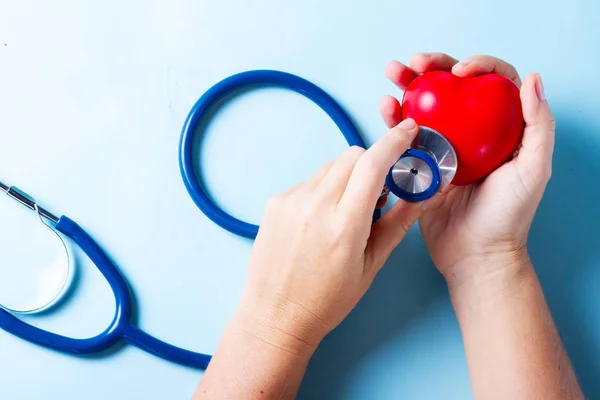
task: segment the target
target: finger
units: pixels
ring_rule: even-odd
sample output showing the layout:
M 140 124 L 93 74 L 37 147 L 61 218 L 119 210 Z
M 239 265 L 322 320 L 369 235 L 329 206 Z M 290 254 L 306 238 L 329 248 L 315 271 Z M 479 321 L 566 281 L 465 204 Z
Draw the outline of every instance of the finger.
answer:
M 329 172 L 334 163 L 335 160 L 330 160 L 330 161 L 321 166 L 306 183 L 307 189 L 313 189 L 317 187 L 321 183 L 324 178 Z
M 360 158 L 366 151 L 364 148 L 357 146 L 351 146 L 346 150 L 335 160 L 327 173 L 323 178 L 317 190 L 321 192 L 323 195 L 337 203 L 341 197 L 345 189 L 354 168 Z
M 279 193 L 274 196 L 275 197 L 280 198 L 287 197 L 299 192 L 299 191 L 305 187 L 306 183 L 302 182 L 295 185 L 286 189 Z
M 418 53 L 411 56 L 409 63 L 413 71 L 419 74 L 432 71 L 450 71 L 454 65 L 458 63 L 458 60 L 446 54 L 437 52 L 435 53 Z
M 526 79 L 521 90 L 521 99 L 523 110 L 523 115 L 526 124 L 521 147 L 515 161 L 525 174 L 534 178 L 548 179 L 551 172 L 555 138 L 555 120 L 547 102 L 544 91 L 543 83 L 539 74 L 531 74 Z
M 521 80 L 517 71 L 514 66 L 501 59 L 495 57 L 482 55 L 476 55 L 468 58 L 453 66 L 452 73 L 461 77 L 472 77 L 490 73 L 496 73 L 504 76 L 510 79 L 519 87 L 521 87 Z
M 409 147 L 417 133 L 418 128 L 414 120 L 408 118 L 395 127 L 389 130 L 387 134 L 367 150 L 359 159 L 350 177 L 346 188 L 338 205 L 338 211 L 346 216 L 362 218 L 369 220 L 384 185 L 386 176 L 389 170 Z
M 383 120 L 386 125 L 390 129 L 399 124 L 402 118 L 401 106 L 398 100 L 392 96 L 385 96 L 380 103 L 380 112 Z
M 417 221 L 423 210 L 421 203 L 409 203 L 399 199 L 394 206 L 373 226 L 370 237 L 369 237 L 366 250 L 368 267 L 371 273 L 376 274 L 385 263 L 392 252 L 404 238 L 408 232 Z
M 405 65 L 397 61 L 390 61 L 386 67 L 385 72 L 386 77 L 399 87 L 401 90 L 405 90 L 408 86 L 418 75 L 412 69 Z
M 280 196 L 286 197 L 297 193 L 302 190 L 303 191 L 313 191 L 320 184 L 331 168 L 335 160 L 331 160 L 323 165 L 306 181 L 293 186 L 287 189 L 280 193 Z

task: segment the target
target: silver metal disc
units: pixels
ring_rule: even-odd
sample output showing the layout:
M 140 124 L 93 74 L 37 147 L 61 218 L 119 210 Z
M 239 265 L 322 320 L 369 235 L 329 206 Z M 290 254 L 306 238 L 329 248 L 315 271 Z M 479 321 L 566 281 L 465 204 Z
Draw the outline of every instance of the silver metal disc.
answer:
M 413 142 L 412 147 L 428 152 L 436 161 L 440 170 L 441 180 L 441 185 L 440 190 L 446 187 L 452 182 L 457 170 L 458 159 L 455 150 L 448 140 L 440 133 L 428 127 L 421 126 L 418 135 Z
M 440 178 L 439 190 L 447 187 L 452 181 L 456 173 L 458 160 L 456 153 L 449 141 L 438 132 L 426 126 L 420 126 L 418 134 L 411 145 L 411 148 L 421 150 L 431 157 L 438 167 Z M 421 194 L 429 189 L 432 185 L 433 174 L 430 166 L 419 158 L 407 156 L 398 160 L 391 170 L 391 177 L 394 183 L 402 190 L 408 193 L 417 194 Z
M 397 186 L 407 192 L 415 194 L 424 192 L 432 185 L 432 170 L 425 162 L 420 159 L 412 157 L 401 158 L 392 168 L 392 179 Z
M 7 242 L 8 246 L 0 246 L 3 264 L 0 269 L 0 275 L 7 274 L 0 279 L 0 308 L 13 314 L 30 314 L 44 311 L 56 304 L 67 292 L 74 277 L 70 253 L 65 241 L 56 228 L 57 217 L 37 204 L 35 200 L 25 193 L 14 187 L 10 187 L 0 182 L 0 194 L 4 193 L 8 196 L 1 197 L 15 200 L 27 208 L 23 210 L 34 212 L 45 228 L 29 230 L 24 222 L 20 217 L 20 213 L 9 211 L 5 214 L 4 206 L 0 212 L 0 219 L 3 223 L 4 230 L 0 230 L 0 241 L 3 245 Z M 35 244 L 39 241 L 44 241 L 52 238 L 58 240 L 55 245 Z M 13 259 L 20 264 L 16 267 L 11 263 Z M 25 249 L 19 245 L 19 238 L 22 245 L 26 245 Z M 28 245 L 34 245 L 36 249 L 30 249 Z
M 411 145 L 411 148 L 422 150 L 432 156 L 438 165 L 441 177 L 441 189 L 447 187 L 452 181 L 456 173 L 458 161 L 456 153 L 449 141 L 438 132 L 426 126 L 420 126 L 418 134 Z

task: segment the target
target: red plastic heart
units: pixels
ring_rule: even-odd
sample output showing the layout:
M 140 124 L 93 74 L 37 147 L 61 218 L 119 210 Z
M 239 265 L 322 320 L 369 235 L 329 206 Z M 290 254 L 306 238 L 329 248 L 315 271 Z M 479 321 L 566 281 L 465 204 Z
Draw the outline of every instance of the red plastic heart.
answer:
M 496 74 L 488 74 L 470 78 L 460 78 L 448 72 L 428 72 L 417 78 L 409 85 L 404 94 L 402 104 L 402 119 L 413 118 L 418 125 L 431 128 L 442 134 L 452 145 L 456 151 L 458 160 L 457 170 L 452 185 L 468 185 L 482 180 L 512 157 L 520 142 L 524 127 L 519 88 L 509 78 Z

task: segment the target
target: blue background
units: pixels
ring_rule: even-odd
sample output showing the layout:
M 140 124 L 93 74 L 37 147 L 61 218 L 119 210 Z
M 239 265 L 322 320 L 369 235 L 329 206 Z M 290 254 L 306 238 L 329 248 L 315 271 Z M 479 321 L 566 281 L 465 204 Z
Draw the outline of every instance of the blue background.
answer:
M 558 125 L 553 177 L 531 230 L 530 249 L 553 314 L 587 397 L 600 399 L 600 267 L 598 187 L 600 140 L 600 79 L 597 72 L 600 5 L 596 0 L 555 1 L 511 0 L 493 3 L 474 0 L 386 1 L 371 2 L 325 1 L 109 0 L 102 2 L 61 1 L 45 2 L 0 0 L 0 178 L 40 198 L 47 207 L 76 219 L 110 252 L 132 285 L 138 306 L 138 323 L 146 330 L 170 342 L 211 354 L 241 292 L 251 242 L 229 235 L 206 219 L 187 196 L 177 168 L 177 147 L 181 126 L 190 107 L 207 88 L 224 77 L 245 69 L 270 68 L 296 73 L 316 83 L 339 100 L 357 122 L 369 144 L 386 132 L 378 113 L 378 102 L 384 94 L 402 95 L 382 74 L 390 59 L 405 61 L 417 51 L 444 51 L 460 59 L 475 54 L 492 54 L 513 63 L 522 75 L 540 71 Z M 461 338 L 443 280 L 432 266 L 416 227 L 393 255 L 367 295 L 341 327 L 327 337 L 310 364 L 299 397 L 306 399 L 471 399 Z M 297 95 L 274 89 L 249 92 L 226 104 L 208 127 L 201 156 L 206 183 L 217 201 L 237 217 L 258 223 L 266 198 L 304 179 L 346 147 L 334 124 L 315 106 Z M 128 345 L 97 357 L 75 358 L 38 348 L 0 331 L 0 398 L 5 399 L 177 399 L 190 397 L 203 374 L 152 357 Z M 58 309 L 26 319 L 49 330 L 81 337 L 97 333 L 111 320 L 114 303 L 107 285 L 95 269 L 76 252 L 78 264 L 72 291 Z M 2 234 L 2 252 L 30 244 L 13 242 L 35 226 L 35 218 L 23 211 L 23 223 Z M 22 258 L 2 258 L 0 271 L 3 282 L 18 282 Z M 1 211 L 15 216 L 22 210 L 15 204 L 5 202 Z

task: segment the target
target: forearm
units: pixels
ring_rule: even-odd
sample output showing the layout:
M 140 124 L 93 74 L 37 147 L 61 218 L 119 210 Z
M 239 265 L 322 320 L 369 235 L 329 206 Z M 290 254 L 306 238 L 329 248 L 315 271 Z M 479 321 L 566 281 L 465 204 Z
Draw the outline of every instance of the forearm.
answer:
M 571 366 L 556 329 L 531 262 L 525 253 L 507 259 L 503 258 L 478 260 L 487 265 L 472 265 L 471 270 L 478 268 L 488 271 L 477 278 L 457 280 L 449 283 L 452 300 L 462 332 L 470 375 L 475 399 L 527 399 L 562 400 L 583 398 Z
M 293 399 L 296 395 L 305 372 L 308 362 L 314 351 L 312 347 L 298 341 L 294 338 L 270 331 L 268 327 L 261 326 L 241 316 L 235 316 L 227 326 L 217 349 L 194 396 L 194 400 L 207 399 L 215 400 L 228 399 Z

